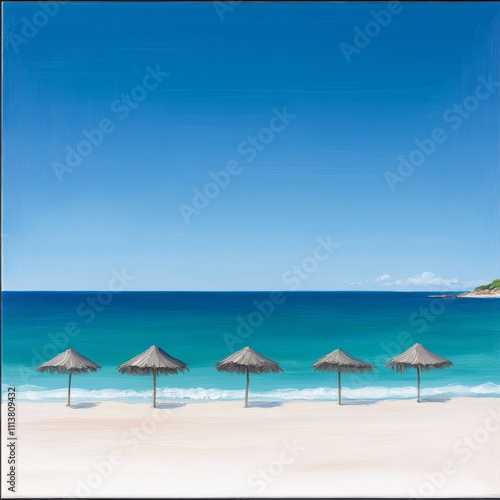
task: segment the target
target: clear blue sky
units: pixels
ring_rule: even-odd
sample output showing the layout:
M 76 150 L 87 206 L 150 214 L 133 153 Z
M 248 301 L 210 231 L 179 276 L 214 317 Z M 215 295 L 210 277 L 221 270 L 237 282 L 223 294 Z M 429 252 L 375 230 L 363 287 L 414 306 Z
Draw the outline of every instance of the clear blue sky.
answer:
M 113 269 L 134 276 L 128 290 L 223 290 L 246 289 L 391 290 L 463 289 L 500 276 L 500 211 L 499 178 L 500 86 L 498 56 L 500 3 L 404 4 L 385 27 L 376 24 L 372 12 L 387 9 L 388 3 L 344 3 L 242 4 L 224 12 L 222 22 L 213 3 L 68 3 L 45 17 L 39 3 L 3 3 L 3 288 L 9 290 L 95 290 L 107 288 Z M 406 159 L 416 147 L 415 140 L 429 138 L 437 127 L 447 136 L 412 174 L 390 188 L 386 172 L 397 173 L 400 154 Z M 212 180 L 209 173 L 226 169 L 229 161 L 239 170 L 205 207 L 184 217 L 179 207 L 193 205 L 194 189 L 204 190 Z M 66 162 L 67 148 L 85 148 L 83 130 L 93 130 L 103 121 L 108 131 L 72 171 Z M 322 261 L 314 258 L 318 237 L 338 244 Z M 355 47 L 356 28 L 379 33 Z M 460 120 L 452 105 L 466 102 L 474 110 Z M 473 98 L 481 78 L 490 79 L 489 90 L 481 89 L 481 100 Z M 148 67 L 169 75 L 146 79 Z M 248 137 L 260 134 L 263 141 L 251 147 Z M 294 118 L 271 120 L 284 110 Z M 357 49 L 346 58 L 346 43 Z M 271 124 L 277 131 L 263 130 Z

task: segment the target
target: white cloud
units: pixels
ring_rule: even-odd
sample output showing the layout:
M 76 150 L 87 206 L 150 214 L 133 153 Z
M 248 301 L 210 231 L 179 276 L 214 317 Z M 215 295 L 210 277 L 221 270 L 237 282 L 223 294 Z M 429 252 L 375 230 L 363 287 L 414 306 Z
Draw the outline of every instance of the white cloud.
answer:
M 386 286 L 419 287 L 426 286 L 436 286 L 448 288 L 455 288 L 461 284 L 457 278 L 444 278 L 436 276 L 434 273 L 426 271 L 418 275 L 402 279 L 392 279 L 391 275 L 385 274 L 371 280 L 373 282 L 382 283 Z
M 424 272 L 420 275 L 417 275 L 413 277 L 408 278 L 402 283 L 415 286 L 425 285 L 438 286 L 453 286 L 459 284 L 459 280 L 456 278 L 443 278 L 437 277 L 434 273 L 430 272 Z
M 448 278 L 436 276 L 433 272 L 425 271 L 419 274 L 405 278 L 394 278 L 389 274 L 383 274 L 374 278 L 365 280 L 364 282 L 358 281 L 345 281 L 346 284 L 352 286 L 361 286 L 372 289 L 373 284 L 384 285 L 384 287 L 391 287 L 395 289 L 410 289 L 421 290 L 437 288 L 441 291 L 446 290 L 470 290 L 480 285 L 488 283 L 490 281 L 482 280 L 461 281 L 455 277 Z
M 371 281 L 378 282 L 386 282 L 391 280 L 391 276 L 388 274 L 384 274 L 378 277 Z

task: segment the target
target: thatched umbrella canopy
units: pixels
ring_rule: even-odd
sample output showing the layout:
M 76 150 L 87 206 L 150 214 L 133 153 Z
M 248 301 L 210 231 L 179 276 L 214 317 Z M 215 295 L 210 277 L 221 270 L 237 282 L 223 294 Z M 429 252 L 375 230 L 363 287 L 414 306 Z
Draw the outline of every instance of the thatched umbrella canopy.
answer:
M 249 374 L 252 373 L 259 374 L 273 372 L 283 372 L 278 363 L 264 356 L 248 346 L 243 349 L 230 355 L 215 365 L 218 371 L 223 371 L 241 373 L 246 373 L 246 382 L 245 403 L 244 407 L 248 407 Z
M 390 359 L 386 364 L 386 366 L 390 367 L 401 373 L 408 368 L 416 368 L 417 372 L 417 376 L 418 392 L 417 401 L 420 402 L 420 370 L 427 371 L 432 368 L 441 369 L 453 366 L 453 363 L 447 359 L 433 353 L 426 349 L 421 344 L 417 343 L 403 353 Z
M 125 373 L 135 375 L 148 375 L 153 374 L 153 407 L 156 407 L 156 375 L 163 375 L 176 374 L 179 372 L 190 371 L 185 363 L 171 356 L 160 348 L 153 345 L 148 349 L 142 353 L 116 368 L 121 373 Z
M 70 407 L 70 400 L 71 378 L 73 373 L 78 373 L 95 372 L 102 367 L 83 356 L 73 349 L 70 348 L 48 361 L 37 367 L 35 371 L 44 372 L 48 372 L 69 373 L 68 392 L 68 399 L 67 406 Z
M 360 373 L 373 371 L 374 366 L 366 363 L 353 357 L 340 349 L 337 349 L 321 358 L 313 364 L 313 370 L 326 371 L 338 371 L 338 404 L 341 405 L 341 373 Z

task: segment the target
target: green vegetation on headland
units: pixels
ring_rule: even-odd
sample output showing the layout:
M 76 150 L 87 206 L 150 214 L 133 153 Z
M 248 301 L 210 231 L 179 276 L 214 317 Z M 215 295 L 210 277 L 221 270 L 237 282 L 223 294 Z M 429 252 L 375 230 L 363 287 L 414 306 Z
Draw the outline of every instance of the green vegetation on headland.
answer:
M 489 290 L 500 289 L 500 279 L 495 279 L 490 283 L 485 285 L 479 286 L 474 289 L 474 291 L 478 291 Z
M 451 294 L 444 296 L 449 298 L 458 297 L 463 297 L 467 298 L 472 297 L 495 298 L 500 298 L 500 279 L 494 279 L 491 283 L 476 287 L 473 291 L 460 293 L 458 295 L 454 294 Z

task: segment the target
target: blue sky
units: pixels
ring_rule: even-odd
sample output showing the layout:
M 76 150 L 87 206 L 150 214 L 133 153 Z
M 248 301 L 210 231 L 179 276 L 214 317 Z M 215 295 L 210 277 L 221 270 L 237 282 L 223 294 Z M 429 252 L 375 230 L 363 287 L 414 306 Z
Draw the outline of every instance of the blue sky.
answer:
M 367 290 L 465 289 L 500 276 L 499 134 L 500 128 L 499 3 L 419 4 L 358 3 L 239 4 L 226 10 L 221 3 L 59 3 L 47 14 L 38 3 L 3 3 L 3 288 L 9 290 L 105 290 L 115 271 L 133 276 L 129 290 L 264 290 L 268 289 Z M 416 164 L 402 176 L 397 167 L 411 157 Z M 421 140 L 431 153 L 413 153 Z M 318 241 L 335 242 L 318 252 Z M 65 157 L 78 149 L 81 161 Z M 95 143 L 87 142 L 85 130 Z

